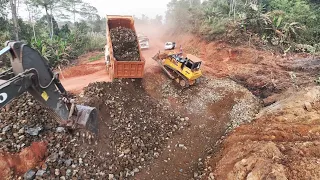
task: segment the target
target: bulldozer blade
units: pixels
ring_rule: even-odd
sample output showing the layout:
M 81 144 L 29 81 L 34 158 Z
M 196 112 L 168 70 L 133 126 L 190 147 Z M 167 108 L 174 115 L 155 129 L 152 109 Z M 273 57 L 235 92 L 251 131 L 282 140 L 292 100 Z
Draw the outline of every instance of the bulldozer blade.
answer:
M 98 113 L 96 108 L 87 106 L 80 105 L 76 105 L 77 111 L 77 115 L 76 124 L 82 126 L 80 127 L 88 130 L 96 134 L 98 133 Z

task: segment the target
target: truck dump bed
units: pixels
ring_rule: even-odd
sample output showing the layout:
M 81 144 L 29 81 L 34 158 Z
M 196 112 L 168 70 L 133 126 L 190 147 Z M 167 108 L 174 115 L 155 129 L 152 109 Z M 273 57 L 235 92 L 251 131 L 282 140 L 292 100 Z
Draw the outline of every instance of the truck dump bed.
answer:
M 107 15 L 107 27 L 106 29 L 107 41 L 105 56 L 109 73 L 112 79 L 115 78 L 142 78 L 144 73 L 144 70 L 145 60 L 141 53 L 141 48 L 137 39 L 137 43 L 139 47 L 140 61 L 123 61 L 120 59 L 117 60 L 114 56 L 112 41 L 110 33 L 111 29 L 115 28 L 120 27 L 128 28 L 132 30 L 136 33 L 136 31 L 134 25 L 134 20 L 132 16 L 113 16 Z

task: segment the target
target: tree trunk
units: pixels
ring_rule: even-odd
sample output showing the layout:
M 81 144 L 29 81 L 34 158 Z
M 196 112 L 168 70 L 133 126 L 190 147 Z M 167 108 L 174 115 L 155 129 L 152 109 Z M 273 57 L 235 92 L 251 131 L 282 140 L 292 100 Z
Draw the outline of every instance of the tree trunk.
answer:
M 32 12 L 29 5 L 27 3 L 26 5 L 29 15 L 29 23 L 32 24 L 33 34 L 34 39 L 37 40 L 36 38 L 35 27 L 35 22 L 34 24 L 33 19 L 34 15 L 32 14 L 35 12 Z
M 51 36 L 51 26 L 50 23 L 51 25 L 50 17 L 48 13 L 48 7 L 46 6 L 44 6 L 45 8 L 47 19 L 48 23 L 48 27 L 50 38 Z
M 51 8 L 51 41 L 52 39 L 54 34 L 53 25 L 53 19 L 52 10 L 52 6 Z
M 75 3 L 73 3 L 73 21 L 74 19 L 73 23 L 75 23 L 75 18 L 76 14 L 75 7 Z
M 16 0 L 10 0 L 10 4 L 12 13 L 12 16 L 14 27 L 15 40 L 19 41 L 17 40 L 19 40 L 19 36 L 18 32 L 19 33 L 17 16 L 16 7 Z

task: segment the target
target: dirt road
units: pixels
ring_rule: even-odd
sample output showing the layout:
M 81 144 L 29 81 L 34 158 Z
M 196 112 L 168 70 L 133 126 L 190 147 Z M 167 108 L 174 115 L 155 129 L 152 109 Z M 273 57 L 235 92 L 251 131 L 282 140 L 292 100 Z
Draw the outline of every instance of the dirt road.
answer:
M 75 93 L 80 93 L 83 89 L 85 87 L 89 84 L 95 82 L 110 82 L 111 80 L 106 70 L 104 56 L 94 62 L 90 62 L 89 58 L 90 59 L 104 52 L 93 52 L 83 56 L 79 58 L 77 65 L 62 70 L 60 78 L 61 81 L 66 90 Z M 145 72 L 154 72 L 154 67 L 158 67 L 156 63 L 152 58 L 159 50 L 163 50 L 164 43 L 165 42 L 161 40 L 162 36 L 158 34 L 153 31 L 151 31 L 145 34 L 150 38 L 150 48 L 142 51 L 143 55 L 146 60 L 145 68 Z
M 102 81 L 110 82 L 111 80 L 109 77 L 108 73 L 107 73 L 105 64 L 104 57 L 96 61 L 92 62 L 89 61 L 90 56 L 80 57 L 79 62 L 80 64 L 77 65 L 63 70 L 60 74 L 60 79 L 63 85 L 66 89 L 68 91 L 75 93 L 79 93 L 82 91 L 84 87 L 88 86 L 90 83 L 95 82 L 104 82 Z M 92 53 L 89 53 L 93 56 L 94 56 L 101 53 L 102 52 L 96 52 Z

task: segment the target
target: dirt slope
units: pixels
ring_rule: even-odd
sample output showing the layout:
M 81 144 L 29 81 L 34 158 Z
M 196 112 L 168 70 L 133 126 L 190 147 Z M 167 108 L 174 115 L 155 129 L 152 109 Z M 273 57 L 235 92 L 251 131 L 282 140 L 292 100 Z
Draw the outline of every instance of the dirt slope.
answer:
M 212 175 L 217 179 L 320 179 L 320 155 L 319 151 L 320 145 L 320 129 L 319 102 L 320 88 L 318 87 L 304 89 L 298 92 L 288 92 L 283 95 L 281 100 L 271 106 L 264 109 L 258 114 L 258 118 L 254 123 L 242 126 L 238 128 L 227 138 L 223 144 L 223 149 L 220 155 L 222 157 L 217 164 L 215 159 L 209 160 L 208 164 L 215 168 Z
M 303 57 L 302 55 L 288 55 L 284 57 L 255 47 L 250 46 L 245 41 L 242 46 L 234 47 L 221 41 L 209 43 L 191 35 L 173 34 L 171 39 L 182 45 L 185 52 L 199 56 L 203 61 L 203 70 L 207 76 L 222 77 L 227 77 L 241 84 L 250 90 L 255 95 L 263 99 L 273 95 L 277 95 L 290 88 L 298 86 L 299 87 L 305 87 L 308 85 L 313 84 L 318 74 L 320 63 L 319 58 L 312 59 Z M 265 100 L 270 101 L 270 98 Z M 271 102 L 266 102 L 267 105 Z

